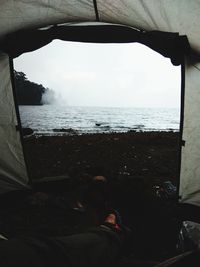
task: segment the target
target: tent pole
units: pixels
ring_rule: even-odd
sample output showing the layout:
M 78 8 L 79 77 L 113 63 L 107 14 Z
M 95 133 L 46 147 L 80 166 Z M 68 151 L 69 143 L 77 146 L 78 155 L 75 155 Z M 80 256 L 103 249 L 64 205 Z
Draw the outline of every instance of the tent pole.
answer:
M 184 118 L 184 110 L 185 92 L 185 60 L 184 57 L 181 66 L 181 97 L 180 118 L 179 136 L 179 155 L 178 170 L 178 175 L 177 192 L 177 198 L 178 200 L 182 197 L 179 195 L 180 185 L 181 165 L 182 147 L 185 146 L 185 140 L 182 139 L 183 137 Z
M 98 21 L 100 21 L 98 9 L 97 4 L 97 0 L 93 0 L 93 3 L 96 17 L 96 21 L 100 22 Z

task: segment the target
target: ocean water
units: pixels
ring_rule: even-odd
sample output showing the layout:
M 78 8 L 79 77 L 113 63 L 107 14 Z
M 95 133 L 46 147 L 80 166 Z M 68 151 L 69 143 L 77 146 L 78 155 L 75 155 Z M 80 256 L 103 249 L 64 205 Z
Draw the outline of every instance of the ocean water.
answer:
M 76 107 L 53 105 L 45 105 L 41 106 L 19 106 L 19 109 L 21 118 L 22 126 L 32 128 L 36 134 L 54 135 L 65 134 L 69 134 L 100 133 L 136 131 L 179 131 L 180 115 L 179 109 L 155 108 L 121 108 L 99 107 Z

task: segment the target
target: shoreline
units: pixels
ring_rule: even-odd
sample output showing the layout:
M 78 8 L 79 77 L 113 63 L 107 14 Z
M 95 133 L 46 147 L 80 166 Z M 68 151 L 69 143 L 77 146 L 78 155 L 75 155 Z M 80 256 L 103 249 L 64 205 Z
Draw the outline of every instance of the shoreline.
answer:
M 87 131 L 79 130 L 71 128 L 56 128 L 48 131 L 48 132 L 41 131 L 34 129 L 25 127 L 21 129 L 24 134 L 24 138 L 32 136 L 38 137 L 42 137 L 63 136 L 79 136 L 86 135 L 105 134 L 120 134 L 139 133 L 166 133 L 164 132 L 171 133 L 179 133 L 180 131 L 180 129 L 170 129 L 172 128 L 166 129 L 149 129 L 151 128 L 145 129 L 135 128 L 127 130 L 121 131 L 112 130 L 106 129 L 108 130 L 102 130 L 102 129 L 98 131 L 93 130 Z
M 107 133 L 115 132 L 140 131 L 170 131 L 172 130 L 179 131 L 180 119 L 179 109 L 163 108 L 123 108 L 89 107 L 74 107 L 64 106 L 62 107 L 58 105 L 52 107 L 47 104 L 36 109 L 32 106 L 20 106 L 20 114 L 23 127 L 30 127 L 37 134 L 43 134 L 51 135 L 55 133 L 75 134 L 98 133 L 109 132 Z

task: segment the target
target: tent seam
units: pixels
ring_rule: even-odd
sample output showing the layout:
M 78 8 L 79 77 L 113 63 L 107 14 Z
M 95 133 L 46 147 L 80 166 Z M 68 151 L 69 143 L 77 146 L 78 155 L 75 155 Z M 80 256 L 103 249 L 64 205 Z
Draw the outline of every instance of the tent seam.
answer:
M 99 22 L 100 22 L 99 12 L 98 11 L 97 0 L 93 0 L 93 4 L 95 12 L 96 17 L 96 21 Z

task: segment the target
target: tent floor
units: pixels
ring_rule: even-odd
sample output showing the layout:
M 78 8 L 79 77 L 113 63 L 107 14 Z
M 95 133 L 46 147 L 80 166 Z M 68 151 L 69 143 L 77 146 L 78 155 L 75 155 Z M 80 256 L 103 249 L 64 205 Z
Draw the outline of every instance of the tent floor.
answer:
M 104 175 L 108 180 L 108 195 L 110 206 L 118 210 L 123 218 L 123 223 L 133 230 L 133 239 L 127 249 L 127 253 L 137 258 L 161 261 L 177 254 L 176 247 L 179 230 L 183 219 L 189 220 L 194 212 L 188 209 L 188 217 L 177 207 L 175 199 L 158 198 L 154 189 L 154 185 L 160 185 L 163 181 L 170 180 L 176 185 L 178 160 L 178 133 L 168 132 L 159 132 L 143 133 L 132 132 L 124 134 L 110 134 L 74 136 L 34 137 L 25 140 L 25 148 L 28 158 L 29 169 L 34 182 L 32 191 L 11 192 L 0 197 L 1 216 L 0 221 L 0 231 L 9 238 L 21 235 L 67 235 L 79 232 L 91 226 L 98 224 L 103 213 L 102 208 L 90 201 L 87 208 L 83 213 L 72 208 L 74 201 L 87 183 L 88 175 Z M 40 181 L 40 177 L 53 175 L 57 176 L 64 173 L 53 181 L 47 178 Z
M 67 235 L 83 231 L 88 228 L 99 224 L 99 219 L 102 215 L 102 210 L 99 210 L 97 206 L 93 205 L 89 205 L 84 211 L 73 209 L 72 204 L 82 185 L 75 184 L 69 179 L 53 182 L 44 182 L 35 186 L 34 190 L 28 191 L 12 192 L 1 197 L 0 201 L 1 205 L 1 218 L 0 223 L 1 231 L 6 237 L 10 238 L 22 235 L 46 235 L 50 236 Z M 127 192 L 119 186 L 111 184 L 109 190 L 112 197 L 112 206 L 119 211 L 122 216 L 124 224 L 128 226 L 133 232 L 133 237 L 127 247 L 126 254 L 145 260 L 160 261 L 176 255 L 176 246 L 178 233 L 180 229 L 181 221 L 174 216 L 176 204 L 171 201 L 165 201 L 154 198 L 143 199 L 137 195 L 127 198 Z M 68 188 L 67 192 L 63 192 L 63 187 Z M 120 200 L 118 197 L 120 193 Z

